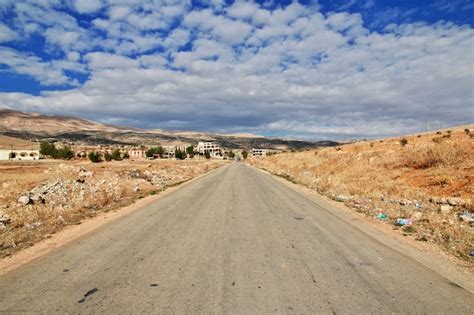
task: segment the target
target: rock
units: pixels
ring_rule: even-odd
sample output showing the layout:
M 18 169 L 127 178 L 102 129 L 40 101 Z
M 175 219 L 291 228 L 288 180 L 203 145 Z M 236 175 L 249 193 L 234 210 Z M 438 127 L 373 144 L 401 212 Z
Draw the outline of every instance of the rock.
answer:
M 81 166 L 78 170 L 78 175 L 81 177 L 89 177 L 93 176 L 93 173 L 82 167 Z
M 5 214 L 2 212 L 0 212 L 0 224 L 5 225 L 9 224 L 11 223 L 11 219 Z
M 40 195 L 39 194 L 35 194 L 30 197 L 30 198 L 33 202 L 34 203 L 43 203 L 43 204 L 45 203 L 45 199 Z
M 337 195 L 335 198 L 336 201 L 340 202 L 344 202 L 350 199 L 348 196 L 342 195 Z
M 447 202 L 446 198 L 433 197 L 429 199 L 431 203 L 442 204 L 447 204 Z
M 141 189 L 137 186 L 136 185 L 133 189 L 134 192 L 139 192 L 140 190 Z
M 453 207 L 449 205 L 441 205 L 440 208 L 440 212 L 444 214 L 450 214 L 452 209 L 453 209 Z
M 33 202 L 33 201 L 30 197 L 29 195 L 22 195 L 24 196 L 20 196 L 20 198 L 18 200 L 19 203 L 25 205 L 32 204 Z
M 466 200 L 465 200 L 461 198 L 453 197 L 447 198 L 447 203 L 452 206 L 461 206 L 466 204 Z

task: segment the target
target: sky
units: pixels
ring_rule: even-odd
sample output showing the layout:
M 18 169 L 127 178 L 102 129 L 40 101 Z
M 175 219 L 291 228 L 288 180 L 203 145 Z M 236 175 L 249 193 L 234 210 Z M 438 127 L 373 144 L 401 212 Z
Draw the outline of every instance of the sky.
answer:
M 474 122 L 474 3 L 470 0 L 424 0 L 242 1 L 207 0 L 198 1 L 72 0 L 0 0 L 0 108 L 59 115 L 76 116 L 104 123 L 154 129 L 189 130 L 229 133 L 253 133 L 261 135 L 311 140 L 371 138 L 395 136 Z

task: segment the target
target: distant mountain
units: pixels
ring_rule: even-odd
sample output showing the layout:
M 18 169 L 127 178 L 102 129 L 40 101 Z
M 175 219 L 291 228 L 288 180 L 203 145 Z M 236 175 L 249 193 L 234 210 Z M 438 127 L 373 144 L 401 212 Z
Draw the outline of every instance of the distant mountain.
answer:
M 249 134 L 217 134 L 205 132 L 181 131 L 169 131 L 158 129 L 153 130 L 107 125 L 75 117 L 41 115 L 37 113 L 28 113 L 6 109 L 0 109 L 0 134 L 11 137 L 31 141 L 38 141 L 47 139 L 51 141 L 71 142 L 75 144 L 94 145 L 177 145 L 185 146 L 195 144 L 199 141 L 215 141 L 224 147 L 232 149 L 243 148 L 250 149 L 254 147 L 280 150 L 310 148 L 321 146 L 333 146 L 339 144 L 331 141 L 314 142 L 274 138 L 270 138 Z

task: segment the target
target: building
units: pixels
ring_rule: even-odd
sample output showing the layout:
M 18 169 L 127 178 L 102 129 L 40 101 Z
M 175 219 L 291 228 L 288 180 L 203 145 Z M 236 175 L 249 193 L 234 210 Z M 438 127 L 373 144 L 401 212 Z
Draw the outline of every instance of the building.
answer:
M 266 156 L 267 154 L 267 150 L 265 149 L 252 148 L 252 155 L 255 156 Z
M 200 155 L 205 155 L 203 154 L 209 153 L 211 157 L 222 157 L 222 150 L 221 146 L 213 142 L 198 142 L 196 149 Z
M 38 160 L 43 157 L 40 154 L 39 150 L 17 149 L 0 149 L 0 160 Z
M 130 150 L 129 149 L 128 155 L 129 153 L 130 158 L 144 158 L 147 156 L 145 155 L 146 149 L 144 148 L 134 148 Z

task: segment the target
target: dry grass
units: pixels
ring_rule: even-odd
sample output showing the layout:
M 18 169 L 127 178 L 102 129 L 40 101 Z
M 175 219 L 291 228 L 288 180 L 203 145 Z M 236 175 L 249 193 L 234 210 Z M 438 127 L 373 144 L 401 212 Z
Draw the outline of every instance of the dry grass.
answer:
M 107 211 L 131 204 L 137 199 L 149 195 L 154 195 L 169 187 L 203 174 L 221 165 L 226 162 L 215 160 L 195 160 L 182 161 L 170 160 L 139 161 L 127 160 L 119 162 L 100 163 L 96 164 L 82 161 L 57 161 L 47 160 L 32 162 L 8 162 L 0 163 L 0 217 L 6 217 L 10 219 L 8 223 L 0 224 L 0 257 L 7 256 L 22 248 L 29 246 L 42 239 L 50 236 L 66 225 L 77 224 L 84 218 L 94 216 L 99 212 Z M 44 203 L 39 200 L 31 204 L 25 205 L 18 202 L 19 197 L 43 185 L 48 185 L 55 188 L 44 195 Z M 83 177 L 79 171 L 82 167 L 90 173 Z
M 469 252 L 474 249 L 473 228 L 466 223 L 459 220 L 458 213 L 467 210 L 474 210 L 472 197 L 474 196 L 474 139 L 462 129 L 453 129 L 449 132 L 434 133 L 373 141 L 367 141 L 344 145 L 339 147 L 280 154 L 264 158 L 250 158 L 249 163 L 300 183 L 334 199 L 344 200 L 347 205 L 372 217 L 381 212 L 386 213 L 391 219 L 392 224 L 396 218 L 413 218 L 415 223 L 411 229 L 400 228 L 401 232 L 420 240 L 426 240 L 439 244 L 445 249 L 456 256 L 469 260 Z M 464 200 L 464 204 L 455 206 L 449 211 L 440 212 L 440 204 L 430 202 L 431 197 L 458 197 Z

